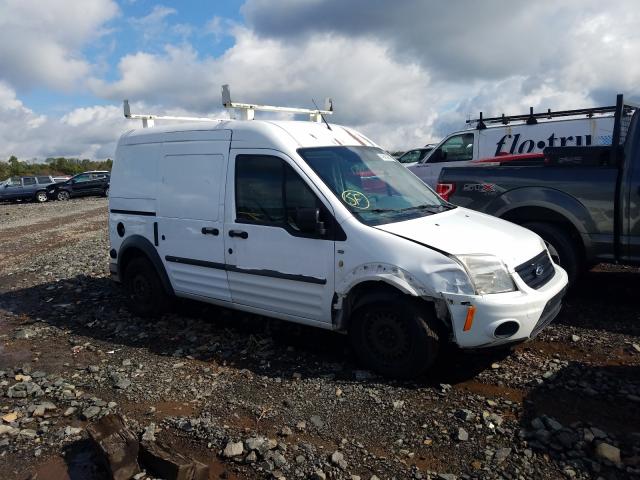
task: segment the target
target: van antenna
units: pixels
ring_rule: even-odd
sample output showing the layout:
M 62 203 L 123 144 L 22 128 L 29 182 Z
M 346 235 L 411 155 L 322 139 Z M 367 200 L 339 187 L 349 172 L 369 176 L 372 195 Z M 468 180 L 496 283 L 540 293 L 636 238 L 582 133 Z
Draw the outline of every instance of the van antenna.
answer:
M 322 112 L 319 108 L 314 99 L 312 97 L 312 102 L 316 108 L 321 118 L 329 130 L 332 131 L 331 127 L 330 126 L 326 120 Z M 329 102 L 329 108 L 331 112 L 333 110 L 332 103 L 332 102 L 329 98 L 328 104 Z

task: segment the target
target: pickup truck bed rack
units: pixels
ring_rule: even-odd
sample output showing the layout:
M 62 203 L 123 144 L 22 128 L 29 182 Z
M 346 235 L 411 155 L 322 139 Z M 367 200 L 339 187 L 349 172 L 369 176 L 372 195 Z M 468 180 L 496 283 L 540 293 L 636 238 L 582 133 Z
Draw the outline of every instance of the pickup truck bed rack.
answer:
M 479 117 L 467 120 L 466 123 L 470 125 L 475 124 L 475 128 L 479 130 L 487 129 L 487 124 L 501 124 L 506 125 L 515 122 L 523 122 L 529 125 L 537 124 L 539 119 L 551 120 L 555 118 L 564 117 L 585 116 L 592 119 L 595 115 L 614 114 L 620 111 L 621 105 L 624 113 L 630 117 L 636 107 L 631 104 L 624 104 L 622 101 L 622 95 L 620 94 L 617 99 L 616 105 L 567 110 L 563 110 L 553 111 L 549 109 L 545 112 L 534 113 L 534 108 L 530 107 L 529 114 L 515 115 L 510 116 L 503 114 L 497 117 L 484 117 L 482 112 L 479 113 Z

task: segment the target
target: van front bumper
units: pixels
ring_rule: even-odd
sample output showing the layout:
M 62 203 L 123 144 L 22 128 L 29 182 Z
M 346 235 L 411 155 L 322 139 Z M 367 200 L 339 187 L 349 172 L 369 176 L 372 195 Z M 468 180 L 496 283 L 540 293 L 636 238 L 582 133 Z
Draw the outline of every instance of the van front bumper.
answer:
M 449 311 L 455 343 L 462 348 L 475 348 L 490 347 L 529 340 L 538 335 L 559 313 L 568 282 L 567 273 L 560 267 L 554 264 L 555 274 L 547 284 L 536 290 L 529 287 L 516 274 L 512 275 L 518 291 L 497 294 L 481 295 L 443 294 Z

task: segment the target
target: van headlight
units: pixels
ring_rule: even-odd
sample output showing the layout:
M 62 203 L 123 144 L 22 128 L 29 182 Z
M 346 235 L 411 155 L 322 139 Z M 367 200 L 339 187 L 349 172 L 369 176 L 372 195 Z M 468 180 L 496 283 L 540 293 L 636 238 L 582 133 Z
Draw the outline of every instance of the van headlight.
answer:
M 476 293 L 480 295 L 487 294 L 501 293 L 515 291 L 515 285 L 503 262 L 493 255 L 459 255 L 455 257 L 462 263 L 475 287 Z

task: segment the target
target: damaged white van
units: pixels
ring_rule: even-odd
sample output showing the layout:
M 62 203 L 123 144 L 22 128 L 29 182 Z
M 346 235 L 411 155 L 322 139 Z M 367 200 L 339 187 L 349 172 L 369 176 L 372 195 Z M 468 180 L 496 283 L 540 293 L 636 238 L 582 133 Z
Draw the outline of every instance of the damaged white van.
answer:
M 373 142 L 350 128 L 321 122 L 220 120 L 127 131 L 119 140 L 112 172 L 109 205 L 111 276 L 125 285 L 131 310 L 143 316 L 159 315 L 174 295 L 294 322 L 348 333 L 361 362 L 382 374 L 397 377 L 419 376 L 431 366 L 443 342 L 453 342 L 463 348 L 488 347 L 531 339 L 559 313 L 568 275 L 550 260 L 545 244 L 535 233 L 505 221 L 448 204 Z M 150 123 L 154 116 L 136 116 Z

